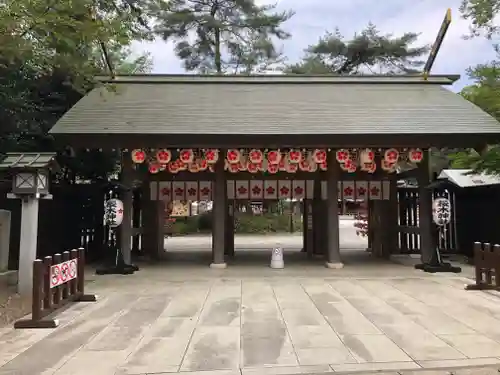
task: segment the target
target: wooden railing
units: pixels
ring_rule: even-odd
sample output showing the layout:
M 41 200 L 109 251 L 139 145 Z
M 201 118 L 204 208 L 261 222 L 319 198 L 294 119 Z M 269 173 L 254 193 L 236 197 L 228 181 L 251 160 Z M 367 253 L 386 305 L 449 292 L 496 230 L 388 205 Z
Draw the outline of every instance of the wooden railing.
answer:
M 90 294 L 85 294 L 85 250 L 80 248 L 51 256 L 47 256 L 42 260 L 38 259 L 33 262 L 33 281 L 32 304 L 32 313 L 30 318 L 19 320 L 14 323 L 14 328 L 54 328 L 58 326 L 59 322 L 54 316 L 60 308 L 71 302 L 96 302 L 97 296 Z
M 500 245 L 497 244 L 493 245 L 486 243 L 474 242 L 474 254 L 475 276 L 475 284 L 467 285 L 465 289 L 468 290 L 500 290 Z

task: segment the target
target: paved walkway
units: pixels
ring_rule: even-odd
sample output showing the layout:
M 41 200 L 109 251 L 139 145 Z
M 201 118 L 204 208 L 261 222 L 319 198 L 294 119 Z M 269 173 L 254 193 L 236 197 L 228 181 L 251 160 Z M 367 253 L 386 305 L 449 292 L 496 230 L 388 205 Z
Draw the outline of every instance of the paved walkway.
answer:
M 484 366 L 453 371 L 457 375 L 483 375 L 496 373 L 500 365 L 500 298 L 493 293 L 464 291 L 463 286 L 468 280 L 452 275 L 429 275 L 405 266 L 376 260 L 363 250 L 343 250 L 346 267 L 340 270 L 325 269 L 322 259 L 305 260 L 305 254 L 288 250 L 285 270 L 273 270 L 268 267 L 269 255 L 261 249 L 241 251 L 226 270 L 213 270 L 203 264 L 209 251 L 190 252 L 185 249 L 171 253 L 175 261 L 157 265 L 145 266 L 137 274 L 126 276 L 92 276 L 87 289 L 100 295 L 99 302 L 76 304 L 59 315 L 61 326 L 54 330 L 14 330 L 8 328 L 0 332 L 0 375 L 116 375 L 182 373 L 186 375 L 268 375 L 338 373 L 352 372 L 363 374 L 378 370 L 377 374 L 449 374 L 450 367 Z

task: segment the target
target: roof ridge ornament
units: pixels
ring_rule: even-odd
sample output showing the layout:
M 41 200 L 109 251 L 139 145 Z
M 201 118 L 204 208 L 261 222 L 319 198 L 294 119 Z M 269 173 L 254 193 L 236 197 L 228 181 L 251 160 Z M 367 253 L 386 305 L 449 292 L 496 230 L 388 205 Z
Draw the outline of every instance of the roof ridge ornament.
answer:
M 448 8 L 446 12 L 445 16 L 438 33 L 435 40 L 433 44 L 428 58 L 424 67 L 423 74 L 423 79 L 428 80 L 429 75 L 441 46 L 452 20 L 451 12 L 451 8 Z

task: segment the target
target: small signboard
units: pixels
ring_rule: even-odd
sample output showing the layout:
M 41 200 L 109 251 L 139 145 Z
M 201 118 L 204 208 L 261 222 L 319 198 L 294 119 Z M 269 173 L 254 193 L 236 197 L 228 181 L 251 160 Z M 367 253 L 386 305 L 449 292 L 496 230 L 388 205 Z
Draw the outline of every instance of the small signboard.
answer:
M 69 281 L 77 278 L 78 273 L 77 269 L 77 265 L 78 259 L 73 259 L 68 261 L 58 264 L 51 266 L 50 271 L 50 288 L 53 288 L 63 284 Z

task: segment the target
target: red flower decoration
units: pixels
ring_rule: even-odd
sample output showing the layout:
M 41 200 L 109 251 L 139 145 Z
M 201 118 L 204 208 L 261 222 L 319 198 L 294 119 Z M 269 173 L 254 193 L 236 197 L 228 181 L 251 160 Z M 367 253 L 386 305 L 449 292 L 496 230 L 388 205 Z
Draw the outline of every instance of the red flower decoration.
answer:
M 349 186 L 344 189 L 344 196 L 352 196 L 354 192 L 354 190 Z
M 304 190 L 302 187 L 298 186 L 294 189 L 295 194 L 299 196 L 303 194 Z
M 269 151 L 267 154 L 267 159 L 269 163 L 270 164 L 274 165 L 274 164 L 278 165 L 280 163 L 281 159 L 281 153 L 278 151 Z
M 183 189 L 179 187 L 177 188 L 176 188 L 174 192 L 176 196 L 182 196 L 184 192 L 184 189 Z
M 360 187 L 356 190 L 358 190 L 358 196 L 365 196 L 365 195 L 367 191 L 367 189 L 363 187 Z
M 250 161 L 255 164 L 260 163 L 263 161 L 263 153 L 261 150 L 257 149 L 253 149 L 249 152 L 248 156 Z
M 171 162 L 169 163 L 167 168 L 170 173 L 177 173 L 179 170 L 179 164 L 176 162 Z
M 199 168 L 200 171 L 203 171 L 207 169 L 208 167 L 208 161 L 204 159 L 199 159 L 197 162 L 197 164 Z
M 189 196 L 194 197 L 196 195 L 197 191 L 195 188 L 189 188 L 187 191 Z
M 302 159 L 302 155 L 301 151 L 295 150 L 290 150 L 288 154 L 288 158 L 289 162 L 295 164 L 295 163 L 299 163 Z
M 181 161 L 182 162 L 186 164 L 192 163 L 192 162 L 194 158 L 194 153 L 192 149 L 182 149 L 179 154 L 179 158 Z
M 299 167 L 301 171 L 308 171 L 309 169 L 309 161 L 307 160 L 301 160 L 299 163 Z
M 321 163 L 320 162 L 319 167 L 322 171 L 326 171 L 327 169 L 327 162 L 323 162 L 325 163 Z
M 374 196 L 378 196 L 380 192 L 380 189 L 377 187 L 375 186 L 370 189 L 370 195 Z
M 275 190 L 272 186 L 268 186 L 266 189 L 267 194 L 271 195 L 274 194 Z
M 239 194 L 242 195 L 246 194 L 248 190 L 243 186 L 241 186 L 237 189 Z
M 133 162 L 136 163 L 142 163 L 144 162 L 146 158 L 146 154 L 143 150 L 137 149 L 136 149 L 131 152 L 131 157 Z
M 327 160 L 327 154 L 326 150 L 320 149 L 315 149 L 313 153 L 313 160 L 318 164 L 325 163 Z
M 283 196 L 288 196 L 290 191 L 290 189 L 286 186 L 282 186 L 280 189 L 280 194 Z
M 208 164 L 214 164 L 217 162 L 219 153 L 217 149 L 206 149 L 204 153 L 204 157 Z
M 262 189 L 258 186 L 254 186 L 252 189 L 252 193 L 255 195 L 260 195 L 262 191 Z
M 200 190 L 202 196 L 208 196 L 210 193 L 210 189 L 207 187 L 205 187 Z
M 240 171 L 240 164 L 238 163 L 234 164 L 230 164 L 229 167 L 229 171 L 232 173 L 236 173 Z
M 240 153 L 238 150 L 234 149 L 231 149 L 227 151 L 226 158 L 228 162 L 232 164 L 237 163 L 239 163 L 240 159 Z
M 157 161 L 161 164 L 166 164 L 170 162 L 171 160 L 171 152 L 168 150 L 158 150 L 156 154 L 156 157 Z
M 166 187 L 162 189 L 161 192 L 163 196 L 169 196 L 170 194 L 170 189 Z

